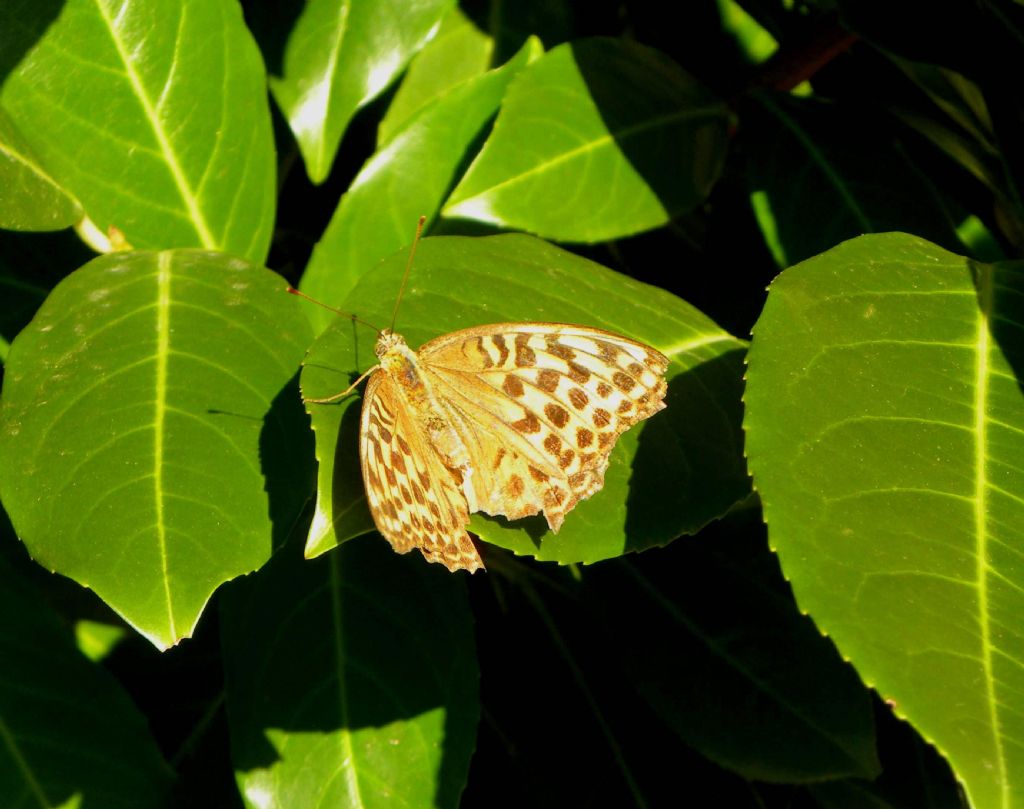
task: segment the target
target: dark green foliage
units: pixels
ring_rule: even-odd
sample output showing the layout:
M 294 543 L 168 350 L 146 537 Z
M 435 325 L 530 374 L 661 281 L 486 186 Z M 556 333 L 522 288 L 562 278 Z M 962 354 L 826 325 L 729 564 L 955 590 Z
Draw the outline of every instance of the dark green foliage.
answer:
M 1019 381 L 1024 350 L 1024 100 L 1006 72 L 1024 56 L 1024 10 L 1015 2 L 710 2 L 427 0 L 128 0 L 11 0 L 0 4 L 0 797 L 3 807 L 632 806 L 1024 808 L 1024 395 Z M 572 511 L 557 536 L 539 518 L 471 520 L 488 571 L 472 577 L 393 552 L 373 528 L 358 467 L 359 393 L 331 406 L 301 403 L 342 390 L 374 363 L 372 329 L 285 294 L 289 284 L 380 328 L 389 325 L 418 216 L 428 220 L 395 325 L 413 347 L 455 329 L 501 321 L 574 321 L 649 342 L 669 357 L 667 410 L 626 433 L 614 448 L 604 488 Z

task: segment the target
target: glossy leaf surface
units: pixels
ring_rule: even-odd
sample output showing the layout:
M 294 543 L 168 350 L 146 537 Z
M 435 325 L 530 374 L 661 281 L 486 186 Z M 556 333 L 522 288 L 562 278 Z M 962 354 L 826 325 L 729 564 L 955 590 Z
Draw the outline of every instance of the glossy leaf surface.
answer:
M 15 230 L 55 230 L 70 226 L 81 216 L 80 208 L 66 194 L 40 164 L 27 142 L 4 111 L 0 108 L 0 227 Z
M 975 807 L 1008 807 L 1024 801 L 1024 637 L 1019 618 L 1024 610 L 1024 573 L 1019 550 L 1024 542 L 1024 472 L 1021 468 L 1024 401 L 1018 381 L 1024 352 L 1020 316 L 1024 277 L 1019 264 L 979 264 L 902 233 L 858 238 L 784 272 L 773 284 L 749 354 L 745 426 L 750 467 L 763 501 L 770 537 L 800 603 L 872 686 L 949 759 Z
M 540 44 L 532 39 L 508 64 L 465 83 L 423 108 L 417 116 L 366 163 L 342 198 L 303 275 L 301 290 L 319 300 L 339 305 L 361 277 L 372 270 L 379 261 L 412 242 L 418 218 L 422 215 L 432 218 L 440 206 L 469 147 L 498 108 L 509 82 L 540 52 Z M 326 327 L 335 316 L 319 307 L 310 311 L 311 320 L 320 328 Z
M 378 129 L 378 145 L 382 145 L 392 138 L 417 112 L 460 84 L 487 72 L 494 47 L 493 39 L 478 29 L 457 6 L 445 15 L 435 36 L 412 60 Z
M 368 3 L 357 0 L 308 0 L 296 18 L 285 47 L 281 74 L 271 80 L 271 88 L 290 125 L 303 156 L 308 174 L 315 184 L 327 178 L 343 133 L 356 111 L 383 91 L 405 67 L 411 57 L 434 34 L 443 15 L 453 4 L 452 0 L 378 0 Z
M 11 347 L 6 368 L 0 436 L 0 486 L 15 529 L 38 562 L 89 587 L 158 647 L 165 648 L 190 635 L 210 594 L 222 582 L 260 566 L 269 556 L 274 535 L 288 530 L 307 494 L 302 452 L 303 418 L 294 387 L 288 387 L 311 335 L 305 316 L 294 308 L 281 279 L 266 270 L 222 255 L 195 251 L 116 253 L 93 261 L 60 283 Z
M 120 2 L 113 0 L 67 0 L 54 20 L 42 19 L 46 5 L 17 0 L 0 11 L 0 42 L 9 44 L 33 23 L 46 28 L 3 85 L 0 101 L 56 181 L 76 198 L 102 233 L 115 225 L 135 248 L 200 247 L 222 250 L 263 262 L 273 228 L 275 169 L 270 117 L 262 62 L 237 5 L 233 0 Z
M 727 113 L 724 105 L 668 58 L 654 50 L 632 43 L 607 39 L 591 39 L 558 46 L 532 65 L 510 88 L 488 142 L 444 207 L 444 217 L 471 219 L 507 228 L 523 229 L 559 241 L 593 242 L 620 237 L 665 224 L 675 215 L 699 205 L 717 178 L 725 155 Z

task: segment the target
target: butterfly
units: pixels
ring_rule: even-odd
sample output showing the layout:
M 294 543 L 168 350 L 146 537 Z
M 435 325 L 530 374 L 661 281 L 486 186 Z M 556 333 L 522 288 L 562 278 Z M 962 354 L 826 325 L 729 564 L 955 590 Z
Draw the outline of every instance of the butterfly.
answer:
M 543 512 L 549 527 L 557 533 L 566 514 L 580 501 L 601 489 L 611 450 L 622 431 L 664 408 L 666 356 L 645 345 L 600 329 L 565 324 L 524 322 L 494 324 L 461 330 L 435 338 L 414 353 L 399 334 L 385 330 L 374 347 L 380 364 L 371 374 L 363 397 L 359 453 L 367 499 L 376 527 L 399 554 L 417 547 L 429 561 L 442 563 L 452 570 L 482 568 L 481 558 L 466 530 L 470 513 L 479 512 L 516 519 Z
M 481 557 L 466 529 L 470 513 L 481 512 L 514 520 L 542 512 L 550 529 L 556 533 L 575 504 L 602 489 L 612 447 L 627 428 L 665 408 L 667 357 L 651 347 L 618 334 L 586 326 L 556 323 L 514 322 L 472 327 L 436 337 L 415 351 L 391 328 L 379 331 L 374 350 L 378 362 L 343 392 L 307 402 L 330 402 L 346 396 L 366 377 L 359 433 L 359 455 L 367 500 L 376 527 L 399 554 L 418 548 L 428 561 L 442 563 L 451 571 L 483 568 Z

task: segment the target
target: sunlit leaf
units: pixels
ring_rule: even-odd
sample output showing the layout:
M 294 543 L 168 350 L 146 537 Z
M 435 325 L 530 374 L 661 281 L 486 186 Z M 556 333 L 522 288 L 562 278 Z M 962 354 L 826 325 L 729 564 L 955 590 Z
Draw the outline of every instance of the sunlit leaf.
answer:
M 0 10 L 0 49 L 33 24 L 45 30 L 3 85 L 0 100 L 52 177 L 76 198 L 101 232 L 115 225 L 135 247 L 202 247 L 219 249 L 259 261 L 265 258 L 273 225 L 275 180 L 274 149 L 262 62 L 234 0 L 150 0 L 125 4 L 111 0 L 67 0 L 54 20 L 47 17 L 53 10 L 29 0 L 13 0 Z
M 484 73 L 489 66 L 494 44 L 492 38 L 478 29 L 456 6 L 450 10 L 442 20 L 436 35 L 411 61 L 405 75 L 378 128 L 378 147 L 392 138 L 416 112 L 460 84 Z
M 4 111 L 0 108 L 0 228 L 41 231 L 62 229 L 71 225 L 81 216 L 81 211 L 39 163 L 31 148 Z
M 432 218 L 442 202 L 469 147 L 497 109 L 510 80 L 541 51 L 539 43 L 532 39 L 509 64 L 469 81 L 427 106 L 395 137 L 368 161 L 340 202 L 303 275 L 301 289 L 318 300 L 340 304 L 362 276 L 371 271 L 379 261 L 412 242 L 418 218 L 422 215 Z M 319 307 L 308 314 L 320 329 L 329 324 L 335 317 Z
M 119 253 L 96 259 L 60 283 L 10 348 L 4 382 L 0 428 L 0 483 L 6 508 L 19 535 L 38 562 L 91 588 L 133 626 L 162 649 L 191 634 L 208 597 L 221 582 L 260 566 L 270 555 L 273 536 L 286 534 L 307 495 L 301 407 L 291 381 L 311 334 L 305 316 L 295 309 L 282 280 L 268 271 L 220 254 L 186 251 Z
M 1019 549 L 1024 541 L 1024 473 L 1021 468 L 1024 400 L 1018 380 L 1024 357 L 1020 311 L 1024 280 L 1019 264 L 979 264 L 902 233 L 857 238 L 785 272 L 773 283 L 749 353 L 745 423 L 749 464 L 763 504 L 770 537 L 800 603 L 873 688 L 947 757 L 975 807 L 1008 807 L 1024 801 L 1024 665 L 1024 570 Z
M 717 178 L 725 155 L 727 108 L 665 55 L 636 43 L 607 39 L 591 39 L 560 45 L 535 62 L 512 86 L 485 147 L 447 202 L 442 214 L 528 231 L 562 241 L 592 242 L 620 237 L 666 224 L 672 217 L 701 203 Z
M 303 156 L 309 176 L 315 184 L 322 182 L 328 175 L 343 134 L 356 111 L 383 91 L 404 68 L 413 54 L 435 34 L 440 21 L 454 0 L 376 0 L 372 2 L 354 2 L 350 0 L 308 0 L 295 20 L 285 47 L 281 75 L 271 79 L 271 88 L 290 125 Z

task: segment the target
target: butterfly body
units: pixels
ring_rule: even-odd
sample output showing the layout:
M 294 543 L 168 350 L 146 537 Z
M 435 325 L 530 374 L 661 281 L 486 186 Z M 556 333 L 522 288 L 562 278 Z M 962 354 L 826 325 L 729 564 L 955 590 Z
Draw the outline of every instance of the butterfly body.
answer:
M 374 350 L 381 364 L 371 375 L 364 396 L 360 435 L 360 459 L 369 505 L 377 528 L 399 553 L 418 547 L 427 559 L 445 564 L 450 570 L 479 568 L 483 564 L 466 530 L 470 513 L 480 511 L 513 519 L 543 513 L 551 529 L 557 532 L 568 510 L 601 488 L 613 443 L 626 428 L 664 408 L 666 358 L 654 349 L 621 336 L 590 327 L 543 323 L 503 323 L 469 328 L 436 338 L 414 352 L 397 333 L 382 331 Z

